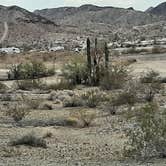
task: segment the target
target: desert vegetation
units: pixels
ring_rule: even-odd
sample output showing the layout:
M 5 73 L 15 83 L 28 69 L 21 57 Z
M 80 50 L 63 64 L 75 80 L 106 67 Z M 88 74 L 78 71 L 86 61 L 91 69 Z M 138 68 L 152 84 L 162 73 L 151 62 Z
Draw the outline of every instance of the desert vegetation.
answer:
M 64 59 L 55 55 L 55 57 L 50 57 L 45 61 L 30 61 L 34 58 L 31 56 L 22 62 L 10 65 L 8 75 L 9 80 L 1 82 L 0 97 L 1 107 L 0 118 L 0 131 L 9 138 L 2 146 L 0 155 L 3 159 L 6 156 L 14 157 L 14 153 L 21 158 L 25 158 L 24 154 L 30 154 L 33 159 L 40 153 L 42 157 L 49 161 L 56 158 L 57 162 L 62 163 L 70 160 L 75 161 L 76 156 L 80 162 L 85 158 L 89 157 L 88 161 L 96 163 L 98 159 L 101 161 L 105 161 L 108 165 L 115 160 L 131 161 L 136 162 L 153 158 L 158 159 L 164 158 L 166 154 L 165 149 L 165 94 L 164 79 L 158 72 L 151 70 L 136 76 L 132 73 L 132 67 L 136 62 L 133 57 L 124 59 L 111 55 L 106 42 L 101 42 L 96 39 L 93 41 L 87 38 L 87 52 L 83 54 L 72 55 L 64 55 Z M 57 58 L 54 65 L 50 67 L 51 60 Z M 57 71 L 60 67 L 61 72 Z

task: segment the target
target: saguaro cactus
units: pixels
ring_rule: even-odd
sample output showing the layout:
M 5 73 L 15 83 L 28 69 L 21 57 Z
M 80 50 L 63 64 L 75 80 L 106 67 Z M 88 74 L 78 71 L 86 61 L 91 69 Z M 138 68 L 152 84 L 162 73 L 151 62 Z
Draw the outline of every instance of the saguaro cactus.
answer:
M 109 52 L 108 47 L 106 42 L 105 41 L 105 46 L 104 50 L 105 54 L 105 68 L 108 69 L 109 59 Z
M 93 59 L 94 61 L 94 66 L 98 65 L 97 64 L 97 47 L 98 41 L 97 43 L 97 38 L 95 38 L 95 44 L 94 55 Z
M 90 80 L 91 78 L 92 69 L 91 60 L 91 51 L 90 40 L 88 37 L 87 42 L 87 65 L 90 79 L 89 77 Z

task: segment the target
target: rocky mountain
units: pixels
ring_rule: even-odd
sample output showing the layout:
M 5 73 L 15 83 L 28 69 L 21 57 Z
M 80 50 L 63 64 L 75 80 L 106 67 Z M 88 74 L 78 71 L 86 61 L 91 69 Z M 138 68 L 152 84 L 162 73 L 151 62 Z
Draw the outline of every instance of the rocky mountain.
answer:
M 30 12 L 24 9 L 17 6 L 6 7 L 4 6 L 0 6 L 0 35 L 1 37 L 4 32 L 4 22 L 6 22 L 8 27 L 8 32 L 6 40 L 1 44 L 6 45 L 15 45 L 20 46 L 26 43 L 28 45 L 35 44 L 43 37 L 50 32 L 57 29 L 57 25 L 53 22 L 43 17 Z
M 164 2 L 162 3 L 157 6 L 153 8 L 149 11 L 148 12 L 155 15 L 162 16 L 166 16 L 166 2 Z
M 155 36 L 160 36 L 164 37 L 166 34 L 166 27 L 164 13 L 165 12 L 164 7 L 166 3 L 164 3 L 155 8 L 151 8 L 145 12 L 135 10 L 131 7 L 127 9 L 121 8 L 117 8 L 109 6 L 103 7 L 92 5 L 87 4 L 79 7 L 64 7 L 48 9 L 38 10 L 34 11 L 33 13 L 26 10 L 17 6 L 6 7 L 4 6 L 0 6 L 0 36 L 2 36 L 4 29 L 4 22 L 8 27 L 8 34 L 4 36 L 6 40 L 1 43 L 5 46 L 13 45 L 21 47 L 27 45 L 32 47 L 32 48 L 36 47 L 40 48 L 49 46 L 49 44 L 56 43 L 60 40 L 62 43 L 73 44 L 73 40 L 75 40 L 79 37 L 81 41 L 88 37 L 97 37 L 102 39 L 115 40 L 125 40 L 129 39 L 129 40 L 146 37 L 147 38 L 152 38 Z
M 150 7 L 144 12 L 149 12 L 150 13 L 154 8 L 155 7 Z
M 120 24 L 124 26 L 133 25 L 142 25 L 154 22 L 156 22 L 158 18 L 155 16 L 148 13 L 143 12 L 139 11 L 136 11 L 132 8 L 125 9 L 121 8 L 107 7 L 102 7 L 91 5 L 82 5 L 84 6 L 76 7 L 68 7 L 58 8 L 48 9 L 38 10 L 34 12 L 36 14 L 46 18 L 57 23 L 61 24 L 74 25 L 78 25 L 80 24 L 84 25 L 96 23 L 100 24 L 105 23 L 103 24 L 118 25 Z
M 153 34 L 148 31 L 145 27 L 145 25 L 150 25 L 147 27 L 152 27 L 153 30 L 155 26 L 156 27 L 156 23 L 161 24 L 158 22 L 166 20 L 164 18 L 149 12 L 136 11 L 131 7 L 127 9 L 121 8 L 109 7 L 111 6 L 105 7 L 101 7 L 93 5 L 85 5 L 78 7 L 66 7 L 49 9 L 37 10 L 34 13 L 41 16 L 46 18 L 58 24 L 64 28 L 64 33 L 66 32 L 70 34 L 76 34 L 80 36 L 95 36 L 99 38 L 107 38 L 111 39 L 118 38 L 128 39 L 137 38 L 139 34 L 141 37 L 145 37 L 154 38 Z M 163 32 L 160 28 L 154 31 L 155 35 L 161 36 L 161 31 Z M 144 33 L 143 34 L 141 30 L 145 28 Z

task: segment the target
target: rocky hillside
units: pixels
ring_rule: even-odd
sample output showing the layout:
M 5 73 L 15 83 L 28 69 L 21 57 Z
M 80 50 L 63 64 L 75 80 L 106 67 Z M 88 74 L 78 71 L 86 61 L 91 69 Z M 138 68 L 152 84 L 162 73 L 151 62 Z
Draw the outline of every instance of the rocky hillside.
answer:
M 7 45 L 15 45 L 20 46 L 26 43 L 27 45 L 36 44 L 41 37 L 43 36 L 43 40 L 46 34 L 53 31 L 53 30 L 57 29 L 57 27 L 55 23 L 45 18 L 30 12 L 24 9 L 17 6 L 6 7 L 4 6 L 0 6 L 0 35 L 1 37 L 4 31 L 4 22 L 7 22 L 8 28 L 9 28 L 7 37 L 5 41 L 5 42 L 2 43 L 6 46 Z
M 159 4 L 157 7 L 151 8 L 152 9 L 148 11 L 149 13 L 154 14 L 160 16 L 166 16 L 166 2 Z
M 47 47 L 51 44 L 60 41 L 63 43 L 72 44 L 75 39 L 79 36 L 83 41 L 87 37 L 96 37 L 104 39 L 115 40 L 119 39 L 127 40 L 127 39 L 131 40 L 134 38 L 138 39 L 140 37 L 152 38 L 158 36 L 164 37 L 166 34 L 166 28 L 165 17 L 161 16 L 165 11 L 164 3 L 155 8 L 150 8 L 148 11 L 144 12 L 134 10 L 132 7 L 127 9 L 111 7 L 101 7 L 93 5 L 85 5 L 78 7 L 67 7 L 55 8 L 49 9 L 37 10 L 33 13 L 26 10 L 17 6 L 6 7 L 4 6 L 0 6 L 0 36 L 2 36 L 4 29 L 4 22 L 7 22 L 8 28 L 8 34 L 4 36 L 6 40 L 2 44 L 4 46 L 8 46 L 13 45 L 20 47 L 25 45 L 32 48 L 36 48 Z M 160 14 L 155 12 L 156 11 L 160 11 Z
M 156 22 L 159 18 L 155 16 L 148 13 L 133 10 L 133 8 L 126 9 L 110 7 L 100 7 L 92 5 L 83 5 L 83 6 L 76 8 L 78 7 L 65 7 L 61 8 L 47 9 L 39 10 L 35 11 L 35 14 L 42 16 L 50 20 L 60 24 L 74 25 L 78 25 L 97 24 L 122 25 L 122 26 L 139 25 L 150 24 L 148 23 Z
M 156 25 L 161 25 L 160 21 L 161 22 L 165 21 L 165 18 L 151 13 L 152 8 L 145 12 L 137 11 L 132 8 L 132 7 L 127 9 L 121 8 L 109 7 L 102 7 L 91 5 L 85 5 L 78 7 L 65 7 L 49 9 L 37 10 L 34 13 L 41 16 L 46 18 L 58 24 L 64 28 L 64 32 L 76 34 L 83 36 L 95 36 L 99 38 L 110 38 L 108 39 L 120 38 L 132 40 L 134 38 L 143 37 L 152 38 L 158 36 L 162 36 L 165 31 L 163 33 L 163 28 L 165 29 L 165 25 L 164 27 L 159 26 L 156 30 Z M 149 27 L 150 29 L 145 28 Z

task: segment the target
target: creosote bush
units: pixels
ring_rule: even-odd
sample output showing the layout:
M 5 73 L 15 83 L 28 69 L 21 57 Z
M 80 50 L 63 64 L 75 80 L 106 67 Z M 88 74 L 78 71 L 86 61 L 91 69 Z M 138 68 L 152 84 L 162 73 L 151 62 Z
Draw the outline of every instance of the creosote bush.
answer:
M 81 96 L 82 100 L 84 101 L 85 105 L 91 108 L 95 108 L 96 107 L 101 103 L 108 100 L 108 99 L 105 93 L 102 92 L 98 89 L 92 89 L 88 91 L 87 91 L 83 94 Z
M 4 115 L 8 116 L 12 118 L 13 118 L 14 121 L 18 123 L 20 121 L 24 118 L 30 113 L 31 109 L 31 104 L 30 104 L 28 99 L 24 96 L 22 95 L 19 100 L 19 101 L 16 102 L 11 105 L 12 104 L 9 104 L 5 106 L 3 111 Z
M 10 106 L 6 109 L 4 110 L 4 114 L 7 116 L 11 117 L 17 122 L 21 121 L 21 120 L 27 116 L 30 112 L 30 110 L 26 104 L 19 102 L 20 103 L 16 103 L 11 106 Z
M 8 74 L 8 78 L 11 79 L 19 80 L 22 79 L 34 79 L 43 77 L 47 76 L 54 75 L 54 69 L 47 69 L 45 65 L 43 64 L 45 63 L 34 61 L 30 61 L 32 62 L 21 63 L 17 65 L 14 65 L 10 67 L 10 70 Z
M 142 83 L 153 83 L 156 82 L 154 83 L 159 82 L 157 83 L 161 82 L 161 78 L 159 73 L 153 70 L 151 70 L 149 71 L 143 75 L 142 75 L 140 79 Z
M 112 64 L 107 71 L 106 69 L 100 82 L 100 84 L 101 88 L 105 90 L 119 89 L 123 87 L 125 83 L 129 80 L 129 72 L 130 72 L 128 67 L 127 66 L 120 63 L 121 64 Z
M 46 141 L 42 138 L 38 136 L 36 136 L 34 132 L 30 132 L 32 133 L 29 133 L 19 137 L 20 138 L 16 138 L 13 140 L 11 140 L 9 144 L 12 146 L 16 146 L 23 145 L 27 146 L 38 147 L 47 148 Z
M 96 89 L 92 89 L 87 91 L 82 94 L 75 95 L 70 98 L 63 101 L 63 106 L 66 107 L 75 107 L 86 106 L 92 108 L 94 108 L 101 104 L 103 102 L 108 101 L 108 98 L 106 94 L 101 92 L 100 90 Z
M 68 80 L 73 84 L 75 85 L 80 84 L 87 84 L 88 80 L 88 73 L 87 66 L 84 59 L 81 57 L 79 57 L 75 59 L 70 62 L 64 66 L 63 73 L 63 74 L 67 81 Z
M 80 107 L 84 105 L 84 103 L 81 99 L 80 96 L 76 95 L 73 96 L 73 97 L 65 99 L 63 102 L 63 106 L 66 107 Z
M 131 157 L 131 156 L 136 158 L 139 157 L 143 158 L 156 157 L 166 157 L 166 115 L 165 110 L 160 110 L 157 104 L 155 103 L 148 103 L 148 104 L 144 106 L 140 109 L 136 110 L 130 115 L 129 122 L 135 125 L 128 129 L 127 133 L 126 134 L 128 138 L 128 140 L 126 143 L 124 154 Z
M 142 89 L 144 92 L 144 97 L 146 101 L 151 102 L 152 102 L 156 94 L 163 90 L 164 88 L 162 84 L 162 80 L 163 81 L 158 72 L 152 70 L 148 72 L 145 75 L 140 78 L 140 80 L 142 84 Z

